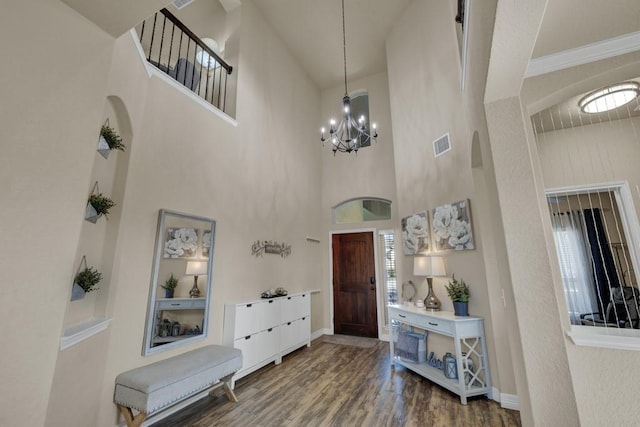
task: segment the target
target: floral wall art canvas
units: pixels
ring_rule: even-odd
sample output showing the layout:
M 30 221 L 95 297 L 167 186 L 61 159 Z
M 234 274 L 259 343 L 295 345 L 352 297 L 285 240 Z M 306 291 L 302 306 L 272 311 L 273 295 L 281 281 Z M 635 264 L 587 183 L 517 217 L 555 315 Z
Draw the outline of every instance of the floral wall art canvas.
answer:
M 425 212 L 421 212 L 401 219 L 403 246 L 403 253 L 406 255 L 413 255 L 425 252 L 429 250 L 429 233 L 427 213 Z
M 174 228 L 168 227 L 165 241 L 163 258 L 192 258 L 196 257 L 197 246 L 198 242 L 198 232 L 193 228 Z
M 469 199 L 437 207 L 433 210 L 432 221 L 432 231 L 435 250 L 440 251 L 465 250 L 475 249 L 472 231 L 469 204 Z
M 204 230 L 202 234 L 202 258 L 208 258 L 209 256 L 211 245 L 211 238 L 212 234 L 210 230 Z

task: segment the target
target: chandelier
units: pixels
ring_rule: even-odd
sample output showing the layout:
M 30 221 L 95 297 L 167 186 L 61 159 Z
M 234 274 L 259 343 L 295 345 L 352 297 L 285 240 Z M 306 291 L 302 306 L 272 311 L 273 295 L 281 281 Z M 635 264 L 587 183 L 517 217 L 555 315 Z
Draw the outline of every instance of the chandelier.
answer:
M 345 24 L 344 0 L 342 0 L 342 18 L 343 40 L 344 78 L 345 94 L 342 100 L 343 108 L 343 117 L 338 125 L 335 119 L 330 119 L 328 137 L 332 145 L 332 150 L 334 154 L 339 151 L 348 153 L 357 152 L 359 148 L 368 143 L 372 139 L 376 140 L 377 136 L 376 124 L 372 123 L 372 133 L 367 131 L 366 122 L 366 118 L 362 114 L 358 120 L 352 118 L 351 111 L 351 99 L 348 93 L 347 86 L 346 47 Z M 326 130 L 323 126 L 321 130 L 321 142 L 327 141 Z

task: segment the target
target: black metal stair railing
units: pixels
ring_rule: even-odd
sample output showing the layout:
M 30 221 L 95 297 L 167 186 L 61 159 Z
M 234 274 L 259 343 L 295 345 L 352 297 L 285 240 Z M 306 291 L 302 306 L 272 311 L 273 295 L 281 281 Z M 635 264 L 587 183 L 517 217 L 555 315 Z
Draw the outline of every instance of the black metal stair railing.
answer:
M 170 12 L 166 9 L 163 9 L 148 18 L 137 28 L 138 34 L 148 62 L 167 74 L 220 110 L 225 111 L 227 91 L 227 80 L 233 68 Z

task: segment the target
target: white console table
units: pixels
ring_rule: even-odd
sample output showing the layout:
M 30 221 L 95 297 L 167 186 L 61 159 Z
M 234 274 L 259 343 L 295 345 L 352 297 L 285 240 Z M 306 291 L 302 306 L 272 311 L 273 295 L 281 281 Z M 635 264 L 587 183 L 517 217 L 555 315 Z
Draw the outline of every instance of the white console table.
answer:
M 442 311 L 430 312 L 424 309 L 406 305 L 388 305 L 390 323 L 389 328 L 392 335 L 390 342 L 390 350 L 392 363 L 404 366 L 435 383 L 459 395 L 462 404 L 467 404 L 467 397 L 479 395 L 490 395 L 491 385 L 484 332 L 483 321 L 481 317 L 472 316 L 464 317 L 455 316 L 453 312 Z M 426 363 L 415 363 L 396 356 L 393 330 L 402 326 L 406 325 L 453 338 L 455 350 L 452 354 L 456 357 L 458 379 L 450 379 L 445 376 L 443 370 L 431 366 Z M 473 372 L 467 369 L 467 359 L 471 359 L 475 368 Z M 467 376 L 468 383 L 464 382 Z M 429 349 L 427 344 L 427 354 Z

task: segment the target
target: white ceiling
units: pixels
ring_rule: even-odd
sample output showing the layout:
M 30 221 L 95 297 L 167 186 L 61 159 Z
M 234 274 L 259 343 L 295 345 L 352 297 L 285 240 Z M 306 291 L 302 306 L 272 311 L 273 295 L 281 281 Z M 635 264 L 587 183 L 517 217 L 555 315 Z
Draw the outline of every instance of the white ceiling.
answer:
M 544 17 L 535 46 L 532 57 L 535 58 L 594 43 L 626 34 L 640 31 L 640 0 L 548 0 Z
M 256 5 L 266 19 L 319 88 L 324 89 L 342 85 L 344 81 L 341 0 L 253 0 Z M 385 40 L 392 26 L 411 0 L 345 0 L 345 13 L 348 79 L 352 80 L 386 70 Z
M 613 40 L 627 34 L 638 33 L 640 29 L 640 0 L 617 0 L 613 1 L 591 0 L 549 0 L 531 58 L 539 58 L 543 56 L 563 54 L 572 49 L 588 46 L 596 48 L 589 52 L 595 52 L 598 44 L 606 40 Z M 574 96 L 533 115 L 532 120 L 535 132 L 539 133 L 582 126 L 590 124 L 617 120 L 639 115 L 637 99 L 629 104 L 607 113 L 593 114 L 581 113 L 578 103 L 586 94 L 600 87 L 594 87 L 587 92 Z M 610 84 L 617 83 L 611 80 Z

